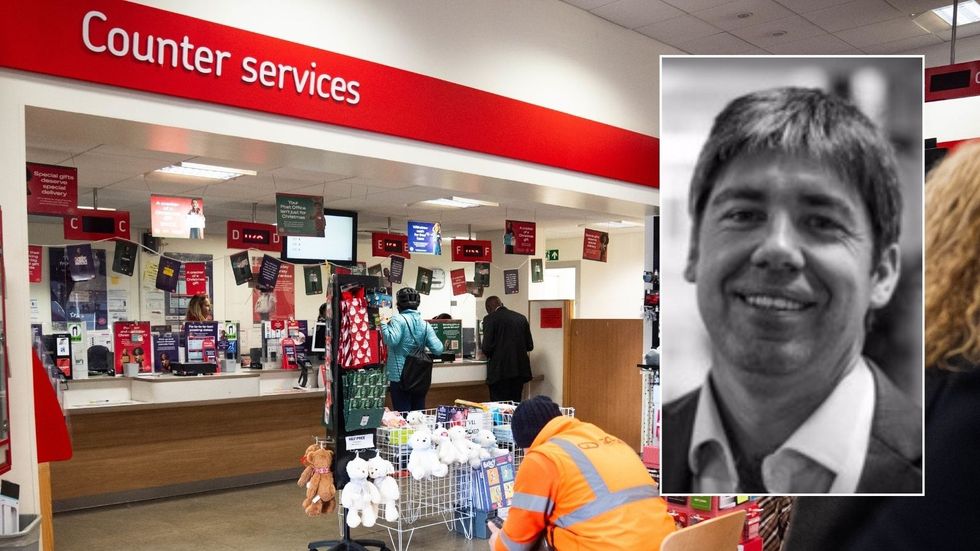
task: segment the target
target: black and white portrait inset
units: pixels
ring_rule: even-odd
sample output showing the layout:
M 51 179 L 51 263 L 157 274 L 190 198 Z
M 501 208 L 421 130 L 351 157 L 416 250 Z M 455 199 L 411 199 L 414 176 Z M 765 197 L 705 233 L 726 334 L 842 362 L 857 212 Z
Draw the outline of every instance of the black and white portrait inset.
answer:
M 922 57 L 742 58 L 667 57 L 662 59 L 661 180 L 661 280 L 663 392 L 661 486 L 663 493 L 727 494 L 922 494 L 922 75 Z

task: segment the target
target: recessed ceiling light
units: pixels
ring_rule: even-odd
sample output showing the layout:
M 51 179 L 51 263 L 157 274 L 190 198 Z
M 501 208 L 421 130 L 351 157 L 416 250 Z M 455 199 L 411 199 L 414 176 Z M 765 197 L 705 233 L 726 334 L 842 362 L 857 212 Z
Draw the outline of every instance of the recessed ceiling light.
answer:
M 481 206 L 490 206 L 495 207 L 500 205 L 498 203 L 454 196 L 450 198 L 443 198 L 421 201 L 419 204 L 451 208 L 469 208 Z
M 980 7 L 975 0 L 964 1 L 959 3 L 957 13 L 957 26 L 960 26 L 980 21 Z M 932 10 L 937 16 L 944 20 L 947 24 L 952 25 L 953 11 L 953 4 L 938 8 Z
M 246 175 L 253 176 L 257 175 L 256 171 L 252 170 L 227 167 L 188 162 L 182 162 L 177 165 L 169 166 L 153 171 L 159 173 L 172 174 L 202 178 L 222 180 L 227 180 Z
M 115 211 L 118 209 L 112 208 L 100 207 L 96 208 L 89 206 L 78 205 L 77 208 L 83 210 L 87 210 L 110 211 Z

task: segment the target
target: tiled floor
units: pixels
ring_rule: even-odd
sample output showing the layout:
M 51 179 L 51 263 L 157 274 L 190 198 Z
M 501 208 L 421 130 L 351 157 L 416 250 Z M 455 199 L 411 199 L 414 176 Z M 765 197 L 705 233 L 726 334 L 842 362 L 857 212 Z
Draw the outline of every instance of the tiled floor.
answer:
M 334 515 L 310 519 L 301 511 L 302 492 L 292 481 L 248 488 L 133 504 L 57 514 L 54 520 L 56 551 L 99 551 L 122 550 L 155 551 L 306 550 L 308 542 L 339 537 L 338 517 Z M 469 540 L 441 525 L 416 530 L 409 546 L 400 550 L 439 551 L 457 550 L 482 551 L 488 548 L 486 540 Z M 352 531 L 355 538 L 384 540 L 393 551 L 399 551 L 390 541 L 387 529 L 376 527 L 371 529 L 359 528 Z M 406 531 L 403 536 L 406 543 L 409 535 Z M 398 534 L 393 532 L 396 544 Z

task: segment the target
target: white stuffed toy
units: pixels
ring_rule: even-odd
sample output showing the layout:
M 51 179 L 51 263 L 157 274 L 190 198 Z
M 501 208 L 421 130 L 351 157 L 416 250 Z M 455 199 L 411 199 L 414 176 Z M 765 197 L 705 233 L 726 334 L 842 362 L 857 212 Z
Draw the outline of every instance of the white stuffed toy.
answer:
M 477 444 L 480 448 L 479 453 L 479 459 L 475 467 L 472 462 L 470 464 L 476 468 L 480 465 L 478 462 L 508 454 L 508 450 L 498 448 L 496 438 L 492 431 L 481 429 L 478 433 L 473 436 L 473 442 Z
M 409 459 L 408 468 L 414 480 L 421 480 L 427 476 L 444 477 L 448 472 L 448 466 L 440 462 L 437 450 L 432 447 L 432 433 L 427 429 L 423 428 L 415 431 L 410 438 L 409 444 L 412 449 Z
M 360 525 L 371 528 L 376 522 L 378 510 L 378 505 L 381 501 L 381 496 L 376 486 L 367 480 L 369 471 L 368 462 L 358 456 L 348 462 L 346 469 L 349 480 L 342 490 L 341 505 L 348 510 L 346 520 L 348 527 L 355 528 Z
M 426 424 L 425 414 L 421 411 L 415 411 L 407 412 L 406 419 L 409 426 L 414 429 L 424 428 Z
M 433 444 L 437 447 L 439 460 L 446 465 L 451 465 L 458 462 L 458 455 L 455 446 L 450 440 L 448 430 L 439 423 L 433 432 Z
M 479 447 L 468 439 L 465 428 L 461 426 L 456 426 L 449 429 L 449 437 L 457 452 L 457 460 L 462 464 L 471 464 L 475 461 L 479 465 Z
M 394 465 L 379 455 L 368 460 L 369 476 L 373 481 L 374 486 L 378 489 L 384 513 L 384 517 L 387 522 L 395 522 L 399 517 L 397 501 L 400 497 L 400 490 L 397 481 L 389 475 L 394 473 Z

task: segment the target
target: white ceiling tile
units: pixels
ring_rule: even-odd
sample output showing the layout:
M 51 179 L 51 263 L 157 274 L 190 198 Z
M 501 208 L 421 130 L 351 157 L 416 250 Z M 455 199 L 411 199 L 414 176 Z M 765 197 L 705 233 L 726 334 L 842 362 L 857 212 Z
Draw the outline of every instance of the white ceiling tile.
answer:
M 672 44 L 689 41 L 719 33 L 720 29 L 691 15 L 685 15 L 637 28 L 636 31 L 647 36 L 668 44 Z
M 858 27 L 888 20 L 903 16 L 902 12 L 893 7 L 883 0 L 857 0 L 820 10 L 805 13 L 806 19 L 831 32 Z
M 587 10 L 591 10 L 609 3 L 615 0 L 561 0 L 564 2 L 573 6 L 581 8 Z
M 784 18 L 793 15 L 791 11 L 771 0 L 736 0 L 710 9 L 698 11 L 693 14 L 699 18 L 723 30 L 727 30 L 759 24 L 767 21 Z
M 686 12 L 691 13 L 716 7 L 732 1 L 733 0 L 664 0 L 665 2 Z
M 980 34 L 980 22 L 958 26 L 957 29 L 957 40 L 979 34 Z M 951 40 L 952 32 L 951 27 L 946 26 L 948 29 L 935 34 L 943 40 L 948 42 Z
M 48 164 L 53 164 L 57 165 L 70 158 L 71 154 L 60 148 L 52 148 L 40 146 L 28 146 L 26 150 L 26 158 L 28 162 Z
M 594 14 L 624 27 L 632 29 L 667 19 L 683 15 L 682 11 L 659 0 L 620 0 L 590 11 Z
M 691 54 L 701 55 L 724 54 L 735 55 L 744 54 L 756 48 L 754 46 L 728 33 L 718 33 L 718 34 L 679 44 L 677 47 Z
M 907 14 L 917 14 L 941 7 L 952 5 L 952 0 L 890 0 L 890 3 Z
M 833 35 L 827 33 L 794 42 L 776 44 L 769 47 L 769 50 L 778 55 L 857 55 L 863 52 Z
M 263 173 L 264 174 L 273 175 L 277 178 L 284 178 L 297 181 L 318 182 L 327 182 L 347 178 L 348 176 L 306 170 L 289 167 L 279 167 Z
M 823 9 L 845 3 L 851 0 L 775 0 L 780 4 L 789 9 L 797 13 L 805 13 Z
M 930 32 L 939 33 L 944 31 L 948 31 L 951 29 L 951 25 L 947 23 L 941 18 L 931 11 L 927 11 L 913 18 L 914 22 L 925 29 Z M 958 28 L 962 29 L 963 25 Z
M 895 54 L 899 53 L 912 52 L 928 47 L 943 43 L 944 42 L 933 34 L 925 34 L 889 42 L 873 44 L 862 48 L 867 54 Z
M 836 36 L 858 48 L 864 49 L 875 44 L 885 43 L 921 35 L 929 33 L 909 19 L 903 17 L 900 18 L 836 32 Z
M 797 41 L 826 33 L 820 28 L 798 15 L 794 15 L 789 17 L 765 22 L 755 25 L 732 30 L 731 34 L 762 48 L 767 48 L 775 44 Z M 777 32 L 780 36 L 774 36 Z
M 101 144 L 91 152 L 111 155 L 150 159 L 161 161 L 168 164 L 172 164 L 189 159 L 188 155 L 141 149 L 126 146 L 106 144 Z

